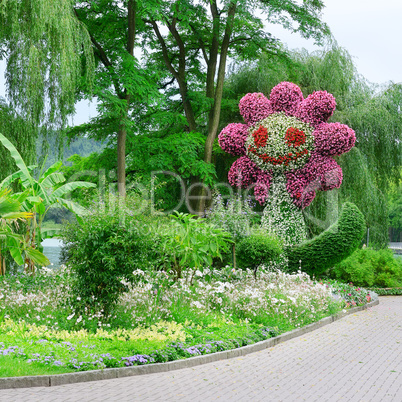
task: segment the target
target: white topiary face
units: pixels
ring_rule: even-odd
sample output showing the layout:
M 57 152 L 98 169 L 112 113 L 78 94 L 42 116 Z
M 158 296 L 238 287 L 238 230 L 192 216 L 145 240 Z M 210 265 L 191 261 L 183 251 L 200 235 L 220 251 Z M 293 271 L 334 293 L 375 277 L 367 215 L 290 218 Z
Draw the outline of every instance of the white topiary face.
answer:
M 245 143 L 246 154 L 261 170 L 276 170 L 287 171 L 301 168 L 306 164 L 309 159 L 314 146 L 313 127 L 309 124 L 300 120 L 293 116 L 288 116 L 282 112 L 278 112 L 270 115 L 257 123 L 249 129 L 249 134 Z

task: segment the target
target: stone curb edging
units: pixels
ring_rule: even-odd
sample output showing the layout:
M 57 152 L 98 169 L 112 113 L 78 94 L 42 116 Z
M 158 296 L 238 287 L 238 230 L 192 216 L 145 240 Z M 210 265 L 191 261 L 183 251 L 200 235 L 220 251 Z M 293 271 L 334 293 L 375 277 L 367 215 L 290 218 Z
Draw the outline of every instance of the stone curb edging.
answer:
M 335 315 L 324 318 L 319 321 L 272 338 L 239 348 L 221 352 L 193 357 L 186 359 L 163 363 L 156 363 L 147 365 L 87 371 L 83 372 L 61 374 L 53 375 L 31 376 L 0 378 L 0 389 L 24 388 L 35 387 L 45 387 L 84 382 L 110 379 L 155 373 L 165 372 L 179 369 L 188 368 L 216 361 L 229 359 L 242 356 L 269 348 L 286 341 L 300 336 L 313 331 L 349 315 L 380 304 L 378 299 L 363 306 L 355 307 Z

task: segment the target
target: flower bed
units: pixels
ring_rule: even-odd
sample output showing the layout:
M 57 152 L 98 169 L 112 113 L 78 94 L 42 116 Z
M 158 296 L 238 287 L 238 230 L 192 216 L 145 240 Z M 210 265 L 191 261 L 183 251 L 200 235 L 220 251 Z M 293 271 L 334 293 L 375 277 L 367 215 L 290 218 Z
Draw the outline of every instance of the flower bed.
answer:
M 174 283 L 162 272 L 151 275 L 137 271 L 138 283 L 122 296 L 113 315 L 107 320 L 99 313 L 76 314 L 69 302 L 69 277 L 67 272 L 54 275 L 39 276 L 36 281 L 26 277 L 8 277 L 0 281 L 2 300 L 0 308 L 0 376 L 17 375 L 9 367 L 20 367 L 19 375 L 26 375 L 28 366 L 41 367 L 47 373 L 54 373 L 89 370 L 110 367 L 121 367 L 170 361 L 232 349 L 257 342 L 319 320 L 324 317 L 338 312 L 348 306 L 368 303 L 370 299 L 369 293 L 354 294 L 351 289 L 335 282 L 328 284 L 316 282 L 303 273 L 287 274 L 280 271 L 260 270 L 255 280 L 252 271 L 234 270 L 228 268 L 213 273 L 207 270 L 195 273 L 197 280 L 191 287 L 185 279 Z M 343 297 L 334 298 L 332 293 L 341 289 L 350 298 L 346 302 Z

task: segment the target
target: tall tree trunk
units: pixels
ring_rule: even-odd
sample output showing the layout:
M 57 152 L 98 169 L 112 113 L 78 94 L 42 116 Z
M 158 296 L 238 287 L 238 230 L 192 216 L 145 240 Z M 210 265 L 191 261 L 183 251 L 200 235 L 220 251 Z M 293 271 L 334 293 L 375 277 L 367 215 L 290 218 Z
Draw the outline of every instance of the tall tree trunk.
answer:
M 126 144 L 126 135 L 127 135 L 125 126 L 123 121 L 120 126 L 118 133 L 117 140 L 117 172 L 118 192 L 120 197 L 124 198 L 126 195 L 126 183 L 125 166 Z
M 219 125 L 221 107 L 223 92 L 223 87 L 226 70 L 226 64 L 230 39 L 233 29 L 233 22 L 236 10 L 236 2 L 232 2 L 229 8 L 227 21 L 223 41 L 222 41 L 217 79 L 213 106 L 209 114 L 208 129 L 208 135 L 205 143 L 204 160 L 207 163 L 211 163 L 212 159 L 212 155 L 213 145 L 216 138 Z M 198 215 L 202 215 L 204 212 L 206 203 L 205 190 L 206 189 L 202 188 L 202 193 L 199 199 L 198 207 L 197 209 Z
M 128 114 L 130 102 L 130 95 L 126 89 L 124 92 L 124 97 L 126 101 L 126 106 L 125 113 L 120 122 L 117 139 L 117 176 L 119 197 L 125 198 L 126 194 L 126 175 L 125 171 L 126 167 L 125 161 L 126 153 L 126 142 L 127 132 L 125 124 L 128 117 Z M 128 15 L 127 20 L 128 35 L 126 48 L 128 53 L 134 58 L 134 52 L 136 32 L 136 20 L 137 2 L 134 0 L 129 0 L 127 6 Z
M 193 109 L 190 101 L 188 95 L 188 90 L 187 83 L 184 79 L 178 78 L 177 81 L 179 85 L 179 88 L 182 101 L 186 119 L 189 127 L 189 131 L 191 132 L 195 132 L 197 128 Z

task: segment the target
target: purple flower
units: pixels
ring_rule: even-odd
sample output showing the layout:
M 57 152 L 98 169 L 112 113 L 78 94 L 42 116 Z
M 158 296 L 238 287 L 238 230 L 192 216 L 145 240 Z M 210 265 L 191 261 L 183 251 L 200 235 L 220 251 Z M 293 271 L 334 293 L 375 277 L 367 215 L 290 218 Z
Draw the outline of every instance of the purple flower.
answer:
M 186 348 L 185 351 L 192 355 L 200 355 L 202 354 L 199 349 L 195 346 L 193 346 Z
M 123 363 L 127 366 L 132 366 L 135 364 L 145 364 L 150 363 L 154 361 L 154 359 L 147 355 L 142 355 L 139 354 L 135 355 L 127 357 L 122 357 L 121 360 L 125 362 Z

